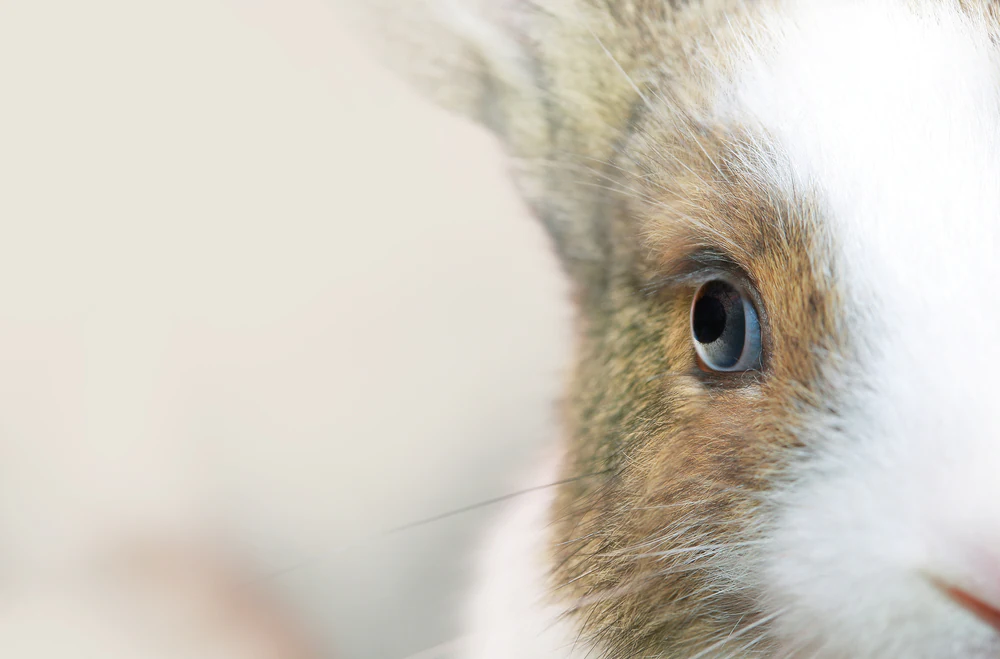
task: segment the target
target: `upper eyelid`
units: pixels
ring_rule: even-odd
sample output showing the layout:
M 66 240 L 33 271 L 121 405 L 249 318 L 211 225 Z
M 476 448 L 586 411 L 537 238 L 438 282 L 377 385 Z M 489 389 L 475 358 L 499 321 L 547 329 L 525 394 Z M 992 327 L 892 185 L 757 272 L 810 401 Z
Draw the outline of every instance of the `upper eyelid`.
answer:
M 673 267 L 671 272 L 658 276 L 643 287 L 644 291 L 650 294 L 671 290 L 695 288 L 714 279 L 724 279 L 741 288 L 746 288 L 752 283 L 743 268 L 725 254 L 712 250 L 706 250 L 690 254 Z
M 769 319 L 756 283 L 745 269 L 724 255 L 712 251 L 706 258 L 705 253 L 690 255 L 672 272 L 652 280 L 642 289 L 645 294 L 652 295 L 675 292 L 683 290 L 692 292 L 702 285 L 714 279 L 724 279 L 748 295 L 758 314 L 762 327 L 766 327 Z
M 694 289 L 714 279 L 724 279 L 728 280 L 733 279 L 726 270 L 719 268 L 699 268 L 683 272 L 659 277 L 643 288 L 648 293 L 653 293 L 683 289 Z

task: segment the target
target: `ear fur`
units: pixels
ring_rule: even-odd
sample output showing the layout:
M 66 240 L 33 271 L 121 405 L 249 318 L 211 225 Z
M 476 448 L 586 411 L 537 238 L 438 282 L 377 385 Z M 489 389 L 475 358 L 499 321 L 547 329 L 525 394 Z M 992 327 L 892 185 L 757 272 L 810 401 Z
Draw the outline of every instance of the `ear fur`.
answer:
M 489 124 L 490 110 L 485 105 L 493 89 L 505 79 L 510 89 L 525 88 L 530 84 L 528 80 L 515 81 L 521 58 L 517 44 L 501 28 L 504 17 L 508 15 L 511 0 L 406 0 L 356 0 L 364 3 L 363 17 L 376 32 L 376 51 L 391 68 L 413 84 L 429 98 L 448 109 Z
M 375 3 L 371 13 L 378 22 L 387 61 L 438 103 L 481 122 L 499 136 L 511 157 L 514 176 L 525 198 L 548 230 L 565 267 L 582 291 L 590 293 L 607 276 L 608 256 L 611 250 L 606 209 L 602 209 L 607 183 L 604 179 L 639 95 L 634 81 L 640 76 L 636 33 L 640 28 L 630 25 L 624 9 L 629 2 L 616 3 L 603 0 L 406 0 L 368 0 Z

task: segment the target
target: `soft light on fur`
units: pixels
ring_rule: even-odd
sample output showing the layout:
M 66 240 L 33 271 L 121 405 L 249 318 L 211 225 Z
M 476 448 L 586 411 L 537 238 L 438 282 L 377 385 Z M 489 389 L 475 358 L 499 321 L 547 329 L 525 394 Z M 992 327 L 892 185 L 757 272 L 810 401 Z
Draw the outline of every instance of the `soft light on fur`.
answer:
M 565 401 L 564 455 L 551 480 L 572 479 L 553 493 L 533 495 L 499 528 L 485 556 L 483 584 L 474 610 L 469 657 L 815 657 L 830 658 L 991 657 L 1000 654 L 999 633 L 945 594 L 944 584 L 1000 608 L 1000 447 L 990 370 L 999 356 L 1000 307 L 991 298 L 1000 229 L 1000 53 L 994 6 L 984 1 L 509 0 L 490 18 L 462 12 L 463 49 L 480 76 L 476 101 L 456 104 L 497 131 L 511 154 L 515 178 L 553 238 L 580 301 L 578 358 Z M 695 286 L 721 273 L 745 285 L 761 315 L 765 352 L 762 369 L 740 374 L 705 372 L 694 358 L 688 315 Z

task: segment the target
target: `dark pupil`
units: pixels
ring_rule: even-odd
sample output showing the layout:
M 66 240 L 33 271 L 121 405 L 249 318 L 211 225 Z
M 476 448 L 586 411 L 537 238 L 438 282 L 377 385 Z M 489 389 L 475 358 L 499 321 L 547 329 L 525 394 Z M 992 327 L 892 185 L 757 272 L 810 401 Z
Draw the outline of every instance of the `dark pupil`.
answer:
M 726 327 L 727 315 L 724 303 L 715 295 L 707 294 L 696 302 L 694 310 L 693 327 L 694 334 L 697 341 L 704 344 L 712 343 L 722 336 Z

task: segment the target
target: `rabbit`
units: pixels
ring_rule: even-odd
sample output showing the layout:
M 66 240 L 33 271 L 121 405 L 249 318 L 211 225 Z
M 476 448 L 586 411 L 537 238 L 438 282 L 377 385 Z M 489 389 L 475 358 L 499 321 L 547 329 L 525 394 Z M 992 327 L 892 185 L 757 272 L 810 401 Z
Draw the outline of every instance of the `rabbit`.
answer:
M 989 299 L 1000 261 L 1000 14 L 995 3 L 975 0 L 499 0 L 489 3 L 427 1 L 404 18 L 389 16 L 388 61 L 440 103 L 492 129 L 509 155 L 511 175 L 548 235 L 572 287 L 577 317 L 575 355 L 561 405 L 564 428 L 557 448 L 541 469 L 551 485 L 519 498 L 487 540 L 469 610 L 466 659 L 587 658 L 817 657 L 822 659 L 1000 657 L 1000 413 L 990 368 L 1000 356 L 1000 305 Z

